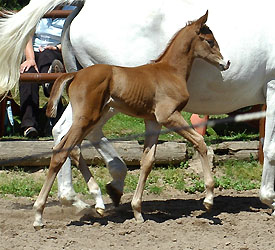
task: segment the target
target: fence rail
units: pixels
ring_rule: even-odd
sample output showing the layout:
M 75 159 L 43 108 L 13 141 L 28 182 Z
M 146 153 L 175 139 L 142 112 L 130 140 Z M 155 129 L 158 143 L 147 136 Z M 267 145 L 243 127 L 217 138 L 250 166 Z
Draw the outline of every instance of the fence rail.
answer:
M 60 76 L 65 73 L 24 73 L 20 75 L 20 83 L 32 83 L 36 82 L 41 83 L 52 83 Z
M 45 18 L 65 18 L 69 16 L 72 12 L 72 10 L 55 10 L 48 12 L 42 17 Z M 6 17 L 4 16 L 7 14 L 11 13 L 15 13 L 18 11 L 8 11 L 2 10 L 4 11 L 0 11 L 0 18 Z

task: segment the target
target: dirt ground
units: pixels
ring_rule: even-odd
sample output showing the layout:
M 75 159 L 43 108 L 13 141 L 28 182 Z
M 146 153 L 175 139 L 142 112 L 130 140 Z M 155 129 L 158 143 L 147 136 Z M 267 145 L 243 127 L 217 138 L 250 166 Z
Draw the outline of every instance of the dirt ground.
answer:
M 34 201 L 30 199 L 9 197 L 0 199 L 0 249 L 121 249 L 125 250 L 142 249 L 194 249 L 198 250 L 217 249 L 252 250 L 256 249 L 265 250 L 275 249 L 275 218 L 270 216 L 271 210 L 261 203 L 258 198 L 258 190 L 240 192 L 234 191 L 216 191 L 215 205 L 211 213 L 205 213 L 202 204 L 203 194 L 186 194 L 179 192 L 166 193 L 159 196 L 144 193 L 143 211 L 145 220 L 144 224 L 136 224 L 134 220 L 130 205 L 132 195 L 125 195 L 119 208 L 113 208 L 108 197 L 104 197 L 107 208 L 106 215 L 101 218 L 95 215 L 93 210 L 89 215 L 77 215 L 72 208 L 61 208 L 57 200 L 49 199 L 44 215 L 45 228 L 36 232 L 32 226 L 34 214 L 32 207 Z M 92 205 L 92 201 L 87 201 Z

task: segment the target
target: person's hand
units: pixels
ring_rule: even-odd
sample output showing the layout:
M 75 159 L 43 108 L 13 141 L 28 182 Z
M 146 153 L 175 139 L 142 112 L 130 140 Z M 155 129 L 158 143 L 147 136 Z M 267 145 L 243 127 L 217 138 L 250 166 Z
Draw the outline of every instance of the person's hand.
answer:
M 26 72 L 32 67 L 34 67 L 37 72 L 39 73 L 39 71 L 36 63 L 35 60 L 27 60 L 23 62 L 20 66 L 20 73 L 22 73 Z
M 50 45 L 43 47 L 40 46 L 39 49 L 40 53 L 41 52 L 48 49 L 49 50 L 60 50 L 60 49 L 59 45 L 55 46 Z

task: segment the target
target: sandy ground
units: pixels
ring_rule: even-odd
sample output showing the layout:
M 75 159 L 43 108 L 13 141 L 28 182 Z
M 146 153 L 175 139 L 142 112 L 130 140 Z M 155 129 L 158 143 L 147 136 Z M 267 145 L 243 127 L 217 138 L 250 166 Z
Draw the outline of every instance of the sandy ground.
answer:
M 101 218 L 95 215 L 93 210 L 89 215 L 77 215 L 73 208 L 61 208 L 57 200 L 49 199 L 44 215 L 45 228 L 36 232 L 32 226 L 34 213 L 32 207 L 34 201 L 27 198 L 9 197 L 0 199 L 0 249 L 121 249 L 125 250 L 142 249 L 197 249 L 229 249 L 251 250 L 255 249 L 266 250 L 275 249 L 275 218 L 270 216 L 271 210 L 261 203 L 258 198 L 258 190 L 241 192 L 233 191 L 216 191 L 215 205 L 211 213 L 205 213 L 202 204 L 203 194 L 197 194 L 191 195 L 178 192 L 168 192 L 157 197 L 151 194 L 144 194 L 143 212 L 145 220 L 144 224 L 136 224 L 134 220 L 130 205 L 131 195 L 125 195 L 119 208 L 113 208 L 108 197 L 104 197 L 107 207 L 106 215 Z M 92 201 L 87 201 L 92 205 Z

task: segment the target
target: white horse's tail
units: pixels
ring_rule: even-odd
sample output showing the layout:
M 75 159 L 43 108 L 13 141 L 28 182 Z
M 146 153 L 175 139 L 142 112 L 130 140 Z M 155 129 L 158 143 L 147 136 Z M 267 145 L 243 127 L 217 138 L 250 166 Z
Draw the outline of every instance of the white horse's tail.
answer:
M 0 18 L 0 88 L 0 97 L 6 93 L 14 87 L 18 83 L 20 75 L 19 69 L 22 59 L 24 50 L 27 43 L 33 33 L 36 26 L 39 21 L 43 16 L 46 12 L 53 10 L 57 5 L 64 4 L 71 4 L 76 0 L 31 0 L 29 4 L 16 14 L 7 14 L 5 18 Z
M 56 79 L 52 88 L 49 100 L 48 101 L 46 112 L 46 115 L 49 117 L 56 117 L 57 112 L 57 108 L 59 100 L 66 85 L 71 83 L 73 80 L 77 72 L 71 72 L 73 73 L 68 73 L 63 75 Z

